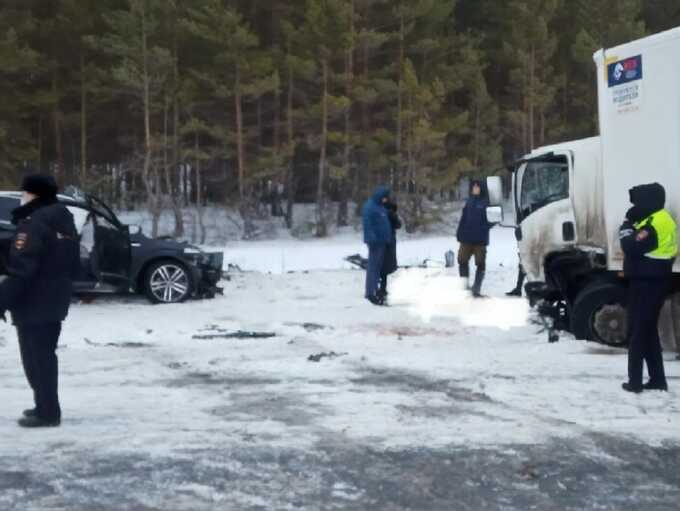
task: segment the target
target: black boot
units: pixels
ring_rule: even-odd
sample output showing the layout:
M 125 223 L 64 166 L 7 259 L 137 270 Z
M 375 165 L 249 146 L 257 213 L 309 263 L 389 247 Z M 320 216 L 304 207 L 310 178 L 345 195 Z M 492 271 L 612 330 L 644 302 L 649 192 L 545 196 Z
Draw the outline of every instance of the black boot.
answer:
M 385 305 L 385 301 L 384 299 L 374 295 L 375 296 L 371 296 L 367 297 L 367 300 L 374 305 L 379 306 L 383 306 Z
M 644 390 L 642 386 L 638 387 L 626 382 L 622 384 L 622 389 L 627 392 L 638 394 L 643 392 L 643 390 Z
M 663 382 L 659 383 L 655 382 L 652 382 L 651 380 L 644 384 L 643 385 L 643 389 L 646 390 L 651 390 L 668 391 L 668 387 L 667 383 Z
M 506 296 L 511 296 L 522 297 L 522 290 L 524 279 L 525 281 L 526 274 L 520 269 L 518 273 L 517 279 L 517 283 L 515 288 L 506 294 Z
M 59 418 L 48 419 L 36 416 L 32 416 L 30 417 L 24 417 L 18 420 L 19 427 L 28 428 L 39 428 L 58 427 L 61 422 Z
M 389 293 L 388 294 L 387 287 L 387 276 L 383 276 L 381 279 L 379 288 L 376 294 L 376 296 L 384 301 L 387 297 Z
M 475 275 L 475 279 L 472 288 L 472 295 L 477 298 L 481 297 L 481 287 L 485 276 L 485 272 L 477 270 Z
M 37 416 L 37 409 L 35 408 L 31 408 L 33 409 L 27 409 L 23 411 L 23 416 L 26 417 L 33 417 Z

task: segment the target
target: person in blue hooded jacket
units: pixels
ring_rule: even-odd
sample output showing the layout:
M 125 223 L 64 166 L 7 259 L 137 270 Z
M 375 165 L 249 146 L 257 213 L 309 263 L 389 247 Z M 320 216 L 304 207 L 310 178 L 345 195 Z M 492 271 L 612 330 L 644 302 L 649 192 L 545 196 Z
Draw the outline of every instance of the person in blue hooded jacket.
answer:
M 471 288 L 473 296 L 481 297 L 481 287 L 485 276 L 487 248 L 489 244 L 489 231 L 494 225 L 488 221 L 486 213 L 489 203 L 483 192 L 483 187 L 480 181 L 474 180 L 471 184 L 471 195 L 464 208 L 457 232 L 457 239 L 460 244 L 458 255 L 459 275 L 469 283 L 470 270 L 469 265 L 470 260 L 474 255 L 476 268 L 474 283 Z
M 388 210 L 385 205 L 389 202 L 390 190 L 387 186 L 379 186 L 371 197 L 364 204 L 362 213 L 364 240 L 368 247 L 368 262 L 366 274 L 366 281 L 365 298 L 375 305 L 384 305 L 384 299 L 378 294 L 385 257 L 387 249 L 394 237 L 392 226 L 390 222 Z

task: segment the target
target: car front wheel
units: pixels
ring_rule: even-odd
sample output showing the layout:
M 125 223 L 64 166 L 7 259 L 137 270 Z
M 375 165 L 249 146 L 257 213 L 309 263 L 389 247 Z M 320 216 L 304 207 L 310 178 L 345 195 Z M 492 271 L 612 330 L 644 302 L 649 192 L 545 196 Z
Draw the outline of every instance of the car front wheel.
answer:
M 180 263 L 172 261 L 162 261 L 151 265 L 146 273 L 144 281 L 145 293 L 152 303 L 179 303 L 187 299 L 192 294 L 192 287 L 190 275 L 186 268 Z

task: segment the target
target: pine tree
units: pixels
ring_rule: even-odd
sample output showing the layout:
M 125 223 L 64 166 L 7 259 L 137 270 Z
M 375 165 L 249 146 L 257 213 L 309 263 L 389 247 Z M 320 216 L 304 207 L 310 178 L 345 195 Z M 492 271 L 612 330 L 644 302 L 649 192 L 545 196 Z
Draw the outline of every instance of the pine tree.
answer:
M 506 134 L 513 138 L 516 152 L 525 153 L 545 143 L 550 110 L 554 105 L 556 87 L 553 72 L 553 59 L 557 46 L 557 38 L 555 33 L 551 31 L 550 24 L 557 12 L 558 4 L 557 0 L 511 0 L 508 4 L 506 13 L 507 17 L 506 29 L 507 37 L 504 47 L 504 53 L 512 66 L 509 73 L 509 84 L 507 90 L 513 107 L 506 112 L 507 126 Z
M 113 71 L 113 76 L 122 91 L 133 96 L 142 115 L 141 122 L 143 141 L 141 178 L 144 186 L 152 216 L 152 236 L 158 236 L 160 216 L 162 212 L 162 193 L 159 168 L 159 148 L 162 143 L 154 118 L 162 108 L 164 92 L 172 67 L 172 59 L 169 50 L 159 45 L 158 39 L 162 14 L 163 0 L 128 0 L 128 9 L 113 12 L 105 17 L 111 29 L 102 39 L 102 47 L 117 57 L 118 61 Z
M 24 162 L 38 160 L 37 149 L 31 133 L 30 126 L 32 115 L 32 95 L 30 91 L 31 81 L 29 77 L 37 71 L 39 62 L 37 53 L 20 41 L 16 26 L 22 27 L 24 22 L 30 25 L 30 19 L 23 14 L 21 24 L 18 18 L 10 18 L 9 13 L 0 11 L 0 96 L 2 100 L 0 104 L 0 176 L 12 178 L 17 168 Z
M 562 38 L 564 51 L 568 53 L 562 60 L 566 64 L 563 73 L 564 79 L 559 97 L 563 98 L 564 128 L 559 136 L 569 138 L 580 138 L 597 134 L 597 95 L 593 55 L 598 49 L 610 47 L 644 36 L 646 27 L 641 19 L 643 2 L 639 0 L 602 0 L 598 2 L 589 2 L 585 0 L 575 0 L 562 15 L 567 18 L 567 22 L 581 28 L 571 37 L 566 33 Z
M 353 44 L 348 12 L 348 3 L 344 0 L 307 0 L 305 15 L 305 38 L 314 55 L 318 67 L 319 91 L 320 99 L 318 107 L 319 135 L 317 146 L 319 150 L 318 175 L 316 201 L 316 236 L 325 237 L 328 232 L 327 203 L 326 187 L 329 174 L 329 144 L 342 139 L 342 135 L 332 130 L 331 121 L 349 107 L 349 99 L 343 95 L 333 95 L 334 78 L 333 61 Z
M 239 208 L 246 227 L 246 238 L 254 232 L 253 217 L 254 202 L 249 187 L 257 175 L 249 175 L 247 167 L 247 141 L 246 123 L 244 117 L 244 104 L 247 99 L 260 97 L 278 86 L 275 76 L 272 72 L 271 60 L 260 50 L 258 37 L 244 21 L 242 16 L 234 9 L 226 6 L 219 0 L 208 0 L 199 8 L 191 8 L 185 26 L 192 35 L 205 41 L 213 58 L 206 68 L 194 70 L 210 87 L 218 98 L 225 100 L 231 105 L 228 110 L 233 112 L 235 139 Z

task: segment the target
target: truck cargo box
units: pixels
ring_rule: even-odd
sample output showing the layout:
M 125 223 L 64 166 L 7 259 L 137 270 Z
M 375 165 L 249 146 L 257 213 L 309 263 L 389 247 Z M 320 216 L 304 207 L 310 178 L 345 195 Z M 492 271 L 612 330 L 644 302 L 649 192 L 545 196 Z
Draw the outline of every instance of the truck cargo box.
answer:
M 653 182 L 661 183 L 667 191 L 667 207 L 676 219 L 680 221 L 680 28 L 669 31 L 612 48 L 598 51 L 593 57 L 597 65 L 598 94 L 603 176 L 605 224 L 608 238 L 607 253 L 609 270 L 622 269 L 623 257 L 618 240 L 618 229 L 629 207 L 628 190 L 636 185 Z M 680 271 L 680 262 L 676 262 L 676 271 Z

